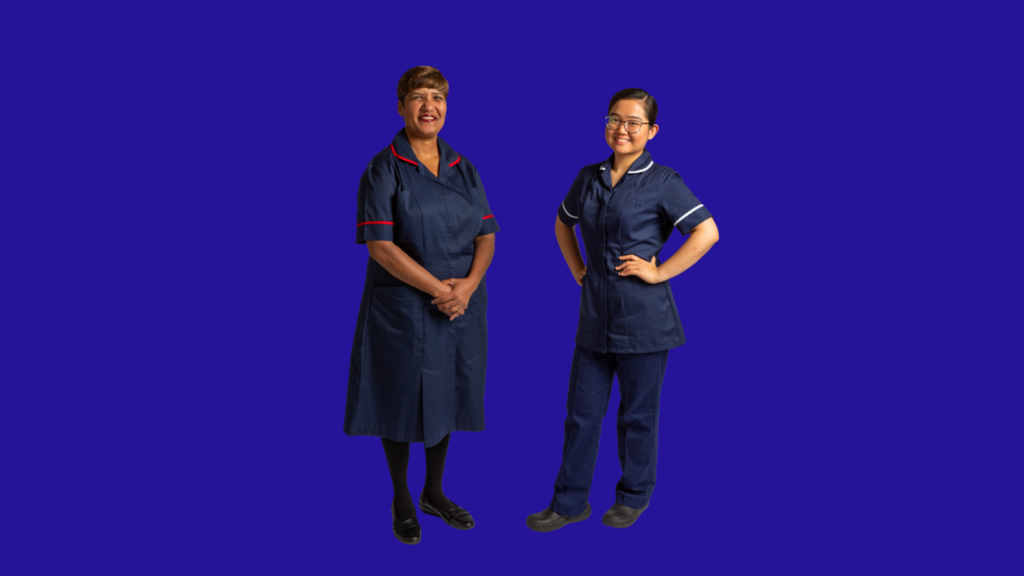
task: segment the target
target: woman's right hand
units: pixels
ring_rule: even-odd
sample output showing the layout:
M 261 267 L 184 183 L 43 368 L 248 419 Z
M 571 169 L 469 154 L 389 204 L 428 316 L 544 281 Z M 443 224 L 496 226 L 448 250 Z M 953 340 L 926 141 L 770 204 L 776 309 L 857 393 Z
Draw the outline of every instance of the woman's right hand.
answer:
M 448 293 L 452 291 L 453 287 L 451 284 L 446 283 L 438 281 L 438 284 L 435 288 L 431 295 L 435 299 Z
M 573 272 L 573 274 L 576 280 L 578 285 L 582 286 L 583 282 L 583 279 L 586 274 L 586 266 L 585 266 Z

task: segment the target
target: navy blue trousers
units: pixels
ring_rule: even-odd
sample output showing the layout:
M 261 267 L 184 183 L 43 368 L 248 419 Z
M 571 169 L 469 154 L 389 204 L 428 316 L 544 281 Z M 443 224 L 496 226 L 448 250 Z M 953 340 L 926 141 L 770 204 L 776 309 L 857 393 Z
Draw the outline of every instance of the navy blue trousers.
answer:
M 657 452 L 657 437 L 660 396 L 669 350 L 639 354 L 599 353 L 577 346 L 574 353 L 569 385 L 566 420 L 564 426 L 563 460 L 555 484 L 555 492 L 550 508 L 560 515 L 573 516 L 581 514 L 586 508 L 596 463 L 602 420 L 607 411 L 613 379 L 617 375 L 621 397 L 617 416 L 618 450 L 622 476 L 616 487 L 616 502 L 631 508 L 642 508 L 649 501 L 655 485 Z

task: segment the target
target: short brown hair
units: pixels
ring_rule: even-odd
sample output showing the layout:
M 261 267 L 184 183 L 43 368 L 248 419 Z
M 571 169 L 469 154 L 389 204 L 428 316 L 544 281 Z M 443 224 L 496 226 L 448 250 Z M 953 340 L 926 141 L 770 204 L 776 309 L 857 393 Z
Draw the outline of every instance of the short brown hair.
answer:
M 447 100 L 449 87 L 448 82 L 438 70 L 429 66 L 417 66 L 406 71 L 399 80 L 397 90 L 399 102 L 404 103 L 404 99 L 407 94 L 416 89 L 424 87 L 439 90 Z

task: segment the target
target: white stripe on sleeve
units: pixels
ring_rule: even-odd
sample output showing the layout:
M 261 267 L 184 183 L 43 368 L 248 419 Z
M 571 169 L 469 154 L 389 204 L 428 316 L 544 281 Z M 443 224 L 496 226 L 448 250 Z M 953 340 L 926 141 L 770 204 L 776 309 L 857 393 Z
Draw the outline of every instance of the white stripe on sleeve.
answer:
M 702 205 L 704 204 L 700 204 L 689 211 L 677 220 L 674 224 L 674 226 L 676 226 L 683 220 L 688 216 L 698 209 L 704 206 Z
M 569 217 L 574 219 L 578 219 L 578 217 L 573 215 L 569 213 L 567 209 L 565 207 L 564 202 L 563 200 L 562 207 L 562 208 Z

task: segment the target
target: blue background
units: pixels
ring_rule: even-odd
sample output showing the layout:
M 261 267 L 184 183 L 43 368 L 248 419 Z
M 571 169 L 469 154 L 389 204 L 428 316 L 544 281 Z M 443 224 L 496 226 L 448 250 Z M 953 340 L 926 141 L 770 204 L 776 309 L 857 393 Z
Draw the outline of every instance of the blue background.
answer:
M 314 574 L 568 571 L 599 574 L 625 570 L 695 574 L 1017 574 L 1021 568 L 1020 284 L 1020 42 L 1014 13 L 995 4 L 815 3 L 685 5 L 650 3 L 553 4 L 416 3 L 370 6 L 178 5 L 4 8 L 3 230 L 5 279 L 3 379 L 5 571 L 9 574 Z M 452 85 L 442 137 L 478 167 L 501 230 L 488 280 L 490 343 L 486 432 L 453 434 L 445 480 L 446 493 L 474 514 L 478 528 L 461 533 L 422 513 L 423 543 L 404 547 L 390 535 L 390 483 L 379 439 L 342 434 L 348 362 L 367 254 L 355 239 L 356 186 L 366 164 L 401 128 L 394 88 L 405 69 L 424 64 L 440 68 Z M 689 343 L 671 352 L 662 399 L 658 483 L 650 509 L 627 531 L 601 525 L 618 477 L 612 399 L 593 485 L 591 520 L 547 535 L 529 531 L 524 517 L 547 506 L 557 470 L 579 291 L 562 259 L 551 231 L 557 205 L 580 168 L 608 156 L 600 122 L 613 92 L 640 86 L 658 98 L 660 133 L 649 147 L 656 162 L 675 168 L 715 217 L 722 239 L 697 266 L 671 281 Z M 424 471 L 422 448 L 413 445 L 408 484 L 418 494 Z

